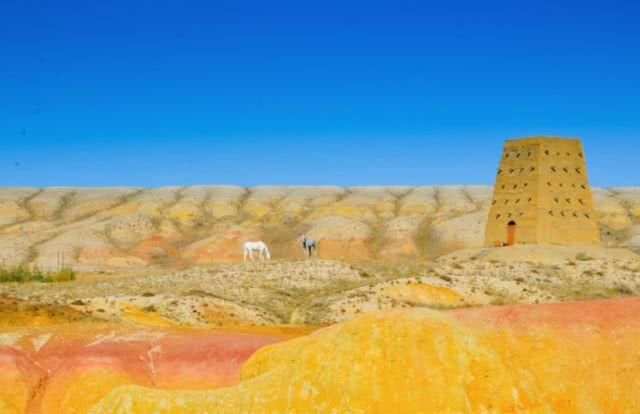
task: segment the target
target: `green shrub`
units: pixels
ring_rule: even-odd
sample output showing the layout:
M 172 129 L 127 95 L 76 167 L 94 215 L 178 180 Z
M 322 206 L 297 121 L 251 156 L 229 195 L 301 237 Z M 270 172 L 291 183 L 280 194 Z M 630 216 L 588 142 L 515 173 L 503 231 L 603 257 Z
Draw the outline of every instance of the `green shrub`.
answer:
M 55 272 L 50 272 L 47 276 L 48 282 L 63 282 L 72 281 L 76 279 L 76 273 L 71 269 L 67 268 L 63 268 Z
M 30 269 L 24 266 L 19 266 L 12 268 L 0 268 L 0 283 L 11 282 L 23 283 L 30 282 L 42 282 L 46 283 L 71 281 L 76 279 L 76 273 L 71 269 L 65 268 L 55 271 L 44 272 L 36 267 Z
M 29 281 L 31 276 L 28 270 L 21 266 L 19 266 L 12 269 L 0 269 L 0 282 L 22 282 Z

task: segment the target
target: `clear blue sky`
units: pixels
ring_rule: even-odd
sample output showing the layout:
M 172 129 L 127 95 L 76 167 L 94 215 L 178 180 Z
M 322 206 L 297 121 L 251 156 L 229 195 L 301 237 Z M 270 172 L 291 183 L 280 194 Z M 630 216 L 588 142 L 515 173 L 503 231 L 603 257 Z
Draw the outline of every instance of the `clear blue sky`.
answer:
M 0 0 L 0 185 L 145 185 L 221 183 L 246 185 L 263 184 L 492 184 L 504 138 L 545 133 L 583 138 L 592 185 L 640 185 L 640 8 L 635 1 L 353 1 L 179 1 L 105 0 L 61 1 Z

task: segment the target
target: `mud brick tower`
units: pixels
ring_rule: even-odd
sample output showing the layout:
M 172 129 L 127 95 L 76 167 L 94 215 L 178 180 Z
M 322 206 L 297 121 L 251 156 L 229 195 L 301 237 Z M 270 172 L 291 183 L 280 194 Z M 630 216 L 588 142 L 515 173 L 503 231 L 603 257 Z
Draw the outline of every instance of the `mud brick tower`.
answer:
M 576 139 L 566 139 L 554 137 L 531 137 L 505 141 L 497 175 L 485 235 L 486 246 L 522 244 L 589 245 L 600 245 L 600 236 L 587 177 L 585 159 L 581 143 Z

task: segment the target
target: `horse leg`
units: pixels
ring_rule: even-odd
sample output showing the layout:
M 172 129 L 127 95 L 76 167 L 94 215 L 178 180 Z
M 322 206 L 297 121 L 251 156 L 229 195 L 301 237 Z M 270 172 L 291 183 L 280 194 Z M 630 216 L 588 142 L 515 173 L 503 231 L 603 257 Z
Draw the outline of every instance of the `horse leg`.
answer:
M 247 260 L 247 249 L 243 249 L 243 261 L 246 262 Z

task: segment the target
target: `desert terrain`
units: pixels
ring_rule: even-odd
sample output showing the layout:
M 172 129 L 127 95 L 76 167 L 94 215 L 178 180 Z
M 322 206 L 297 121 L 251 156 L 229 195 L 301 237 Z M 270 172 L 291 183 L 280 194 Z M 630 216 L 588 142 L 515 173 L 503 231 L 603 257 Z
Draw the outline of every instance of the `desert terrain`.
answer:
M 335 347 L 335 370 L 360 348 L 391 355 L 408 365 L 407 354 L 394 354 L 398 346 L 415 356 L 417 344 L 430 342 L 436 325 L 443 332 L 441 340 L 481 365 L 449 366 L 445 360 L 423 359 L 421 363 L 471 384 L 479 369 L 502 372 L 496 382 L 468 387 L 467 403 L 477 412 L 497 412 L 484 397 L 485 387 L 515 388 L 519 397 L 502 396 L 498 412 L 584 412 L 583 408 L 633 412 L 638 399 L 613 404 L 603 400 L 607 387 L 588 398 L 563 379 L 561 371 L 547 372 L 544 364 L 534 361 L 536 342 L 530 334 L 552 347 L 572 349 L 576 356 L 568 361 L 559 352 L 544 354 L 557 365 L 578 364 L 574 374 L 596 382 L 583 364 L 588 359 L 576 344 L 583 342 L 594 352 L 590 363 L 619 379 L 619 389 L 640 392 L 640 385 L 614 368 L 640 369 L 640 360 L 629 344 L 640 335 L 629 309 L 637 309 L 640 281 L 640 188 L 593 189 L 603 247 L 574 247 L 523 245 L 501 248 L 484 248 L 484 229 L 493 189 L 488 186 L 362 187 L 193 186 L 152 188 L 0 188 L 0 259 L 3 268 L 74 269 L 77 280 L 62 282 L 0 282 L 0 364 L 8 375 L 0 381 L 0 413 L 158 412 L 157 401 L 164 401 L 164 412 L 234 412 L 233 407 L 257 407 L 284 377 L 299 378 L 303 400 L 289 400 L 276 392 L 262 410 L 266 412 L 306 412 L 311 407 L 325 407 L 318 412 L 376 411 L 359 399 L 359 391 L 317 400 L 313 397 L 347 385 L 325 382 L 312 357 Z M 378 370 L 368 381 L 354 372 L 352 386 L 383 388 L 382 383 L 402 374 L 393 366 L 371 366 L 362 360 L 361 371 Z M 272 261 L 243 264 L 241 247 L 245 240 L 264 240 L 271 249 Z M 427 400 L 395 401 L 400 396 L 381 392 L 378 410 L 397 404 L 419 413 Z M 306 260 L 298 240 L 303 233 L 319 241 L 317 256 Z M 151 389 L 211 389 L 233 385 L 232 389 L 194 394 L 156 394 Z M 508 378 L 505 369 L 515 364 L 530 374 Z M 533 333 L 526 328 L 514 315 L 532 315 Z M 435 396 L 441 386 L 432 383 L 428 395 Z M 555 391 L 544 392 L 554 380 L 559 385 Z M 615 361 L 606 350 L 623 353 Z M 424 327 L 408 335 L 408 326 Z M 286 356 L 300 352 L 300 357 L 289 361 Z M 369 337 L 379 327 L 382 336 Z M 512 352 L 504 345 L 514 340 Z
M 497 304 L 535 303 L 616 297 L 640 293 L 640 261 L 634 253 L 640 251 L 640 188 L 593 189 L 604 248 L 521 246 L 500 250 L 483 248 L 483 233 L 492 193 L 490 186 L 366 187 L 275 187 L 198 186 L 151 188 L 0 188 L 0 257 L 3 267 L 20 266 L 49 270 L 64 265 L 78 273 L 78 281 L 66 283 L 0 283 L 0 294 L 31 306 L 67 306 L 86 316 L 117 322 L 132 318 L 155 318 L 171 325 L 204 327 L 208 326 L 293 324 L 322 325 L 340 321 L 361 312 L 406 306 L 447 308 Z M 242 263 L 241 245 L 245 240 L 264 240 L 270 247 L 273 259 L 264 263 Z M 306 261 L 298 239 L 304 233 L 319 241 L 318 256 Z
M 92 273 L 163 269 L 179 266 L 235 261 L 241 258 L 240 243 L 248 239 L 261 239 L 268 243 L 275 259 L 302 258 L 296 240 L 303 232 L 321 241 L 320 258 L 362 260 L 432 259 L 455 250 L 482 246 L 487 213 L 492 194 L 491 186 L 359 187 L 292 187 L 262 186 L 246 188 L 231 186 L 194 186 L 190 187 L 132 188 L 0 188 L 0 260 L 6 267 L 22 263 L 47 268 L 57 266 L 59 253 L 64 255 L 66 264 L 78 271 Z M 640 248 L 640 188 L 597 188 L 593 190 L 604 247 Z

